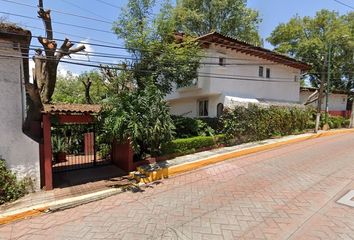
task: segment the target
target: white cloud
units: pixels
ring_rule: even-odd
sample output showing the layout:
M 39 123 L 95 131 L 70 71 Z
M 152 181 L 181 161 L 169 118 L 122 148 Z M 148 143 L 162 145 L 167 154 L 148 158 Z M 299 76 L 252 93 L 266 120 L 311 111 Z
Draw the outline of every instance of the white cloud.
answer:
M 90 59 L 89 54 L 94 52 L 95 51 L 93 47 L 89 44 L 89 39 L 85 39 L 87 40 L 80 41 L 80 43 L 76 46 L 80 46 L 84 45 L 85 46 L 85 50 L 81 52 L 78 53 L 80 54 L 74 54 L 70 57 L 72 57 L 72 59 L 85 60 L 89 61 Z

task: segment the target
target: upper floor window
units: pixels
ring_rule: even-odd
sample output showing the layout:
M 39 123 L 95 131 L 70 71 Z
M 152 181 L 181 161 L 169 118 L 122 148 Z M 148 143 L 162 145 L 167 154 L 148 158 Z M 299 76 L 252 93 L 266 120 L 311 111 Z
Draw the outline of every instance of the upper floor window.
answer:
M 219 65 L 221 66 L 225 66 L 226 64 L 226 59 L 223 57 L 219 57 Z
M 270 68 L 267 68 L 266 71 L 266 78 L 270 78 L 271 73 Z
M 263 77 L 264 75 L 264 70 L 263 66 L 259 66 L 259 77 Z
M 198 115 L 201 116 L 208 116 L 208 100 L 199 100 L 198 103 Z

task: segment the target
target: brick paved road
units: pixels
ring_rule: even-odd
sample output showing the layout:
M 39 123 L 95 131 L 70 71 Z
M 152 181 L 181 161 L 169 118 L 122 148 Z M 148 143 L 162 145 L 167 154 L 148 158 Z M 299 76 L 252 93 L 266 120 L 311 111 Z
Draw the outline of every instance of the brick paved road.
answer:
M 0 227 L 0 239 L 66 239 L 236 239 L 354 239 L 354 209 L 334 202 L 354 187 L 354 133 L 311 140 L 248 156 L 231 160 L 171 178 L 137 193 L 128 192 L 99 201 L 60 212 L 48 214 Z

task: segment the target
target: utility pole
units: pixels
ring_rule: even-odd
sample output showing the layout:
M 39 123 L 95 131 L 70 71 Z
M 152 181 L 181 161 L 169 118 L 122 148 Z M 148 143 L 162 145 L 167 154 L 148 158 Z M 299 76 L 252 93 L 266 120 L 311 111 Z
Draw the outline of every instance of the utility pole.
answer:
M 329 101 L 330 87 L 331 69 L 331 43 L 329 44 L 328 55 L 328 61 L 327 65 L 328 69 L 327 76 L 327 91 L 326 96 L 325 117 L 325 121 L 328 125 L 329 111 Z
M 320 86 L 318 95 L 317 106 L 317 113 L 316 117 L 315 128 L 314 132 L 317 133 L 319 129 L 320 124 L 320 120 L 322 108 L 322 101 L 324 89 L 324 85 L 326 78 L 326 73 L 325 75 L 327 59 L 327 54 L 325 54 L 325 58 L 321 73 Z
M 351 115 L 349 128 L 354 128 L 354 100 L 353 98 L 352 106 Z

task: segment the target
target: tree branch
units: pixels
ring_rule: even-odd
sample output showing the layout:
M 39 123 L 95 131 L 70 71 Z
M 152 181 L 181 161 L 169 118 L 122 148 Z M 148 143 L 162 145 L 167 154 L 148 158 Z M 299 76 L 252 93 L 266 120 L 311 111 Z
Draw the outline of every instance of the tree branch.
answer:
M 86 48 L 85 47 L 84 45 L 79 46 L 75 48 L 71 48 L 75 45 L 73 43 L 69 41 L 66 37 L 63 43 L 60 48 L 55 55 L 55 57 L 59 60 L 65 56 L 70 56 L 70 54 L 82 51 Z
M 38 17 L 42 19 L 43 21 L 46 33 L 47 39 L 52 40 L 53 40 L 53 33 L 51 19 L 50 10 L 44 10 L 43 5 L 43 0 L 39 0 L 39 4 L 38 7 L 39 9 L 37 13 L 38 13 Z

